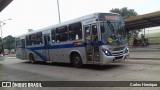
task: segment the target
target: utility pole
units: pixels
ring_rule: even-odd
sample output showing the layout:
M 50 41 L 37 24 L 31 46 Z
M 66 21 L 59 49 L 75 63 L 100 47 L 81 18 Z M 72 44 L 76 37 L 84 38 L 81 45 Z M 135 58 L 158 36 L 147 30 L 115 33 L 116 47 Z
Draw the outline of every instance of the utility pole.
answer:
M 3 21 L 12 20 L 11 18 L 9 19 L 8 19 L 0 21 L 0 25 L 1 35 L 1 40 L 2 38 L 1 42 L 2 46 L 1 45 L 2 49 L 2 54 L 5 55 L 4 53 L 3 40 L 2 30 L 2 26 L 6 24 L 7 23 L 3 23 L 5 22 Z
M 0 24 L 1 34 L 2 41 L 3 39 L 2 30 L 2 26 L 5 25 L 5 23 L 1 21 L 0 20 Z M 4 25 L 2 25 L 2 24 L 3 24 Z
M 2 41 L 3 41 L 2 28 L 2 26 L 6 24 L 7 23 L 3 23 L 5 22 L 3 21 L 12 20 L 11 18 L 9 19 L 8 19 L 0 21 L 0 23 L 1 35 Z
M 60 13 L 59 4 L 59 0 L 57 0 L 57 4 L 58 10 L 59 22 L 60 24 L 61 22 Z

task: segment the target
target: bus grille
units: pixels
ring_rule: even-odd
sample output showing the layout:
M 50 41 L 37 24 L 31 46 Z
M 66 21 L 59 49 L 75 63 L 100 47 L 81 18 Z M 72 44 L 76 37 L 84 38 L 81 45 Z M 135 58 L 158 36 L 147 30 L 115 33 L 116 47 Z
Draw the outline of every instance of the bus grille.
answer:
M 122 59 L 124 57 L 122 56 L 118 56 L 120 57 L 115 57 L 115 59 Z
M 113 52 L 112 55 L 115 56 L 123 56 L 123 52 L 125 51 L 120 51 L 122 52 Z
M 122 50 L 126 47 L 125 46 L 123 47 L 114 48 L 113 51 L 117 51 Z

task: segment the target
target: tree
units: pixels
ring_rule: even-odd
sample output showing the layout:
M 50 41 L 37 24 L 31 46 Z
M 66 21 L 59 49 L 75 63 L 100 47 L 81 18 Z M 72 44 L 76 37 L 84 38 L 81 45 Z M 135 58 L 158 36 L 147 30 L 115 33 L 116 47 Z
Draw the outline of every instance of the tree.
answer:
M 113 7 L 111 11 L 110 9 L 110 12 L 117 13 L 121 15 L 123 15 L 121 16 L 125 19 L 131 17 L 137 16 L 138 14 L 133 10 L 135 9 L 129 9 L 126 7 L 124 7 L 120 9 L 118 8 L 114 8 L 113 10 Z M 129 31 L 127 37 L 129 42 L 130 37 L 131 38 L 137 38 L 139 33 L 141 30 L 138 29 L 136 30 Z
M 123 15 L 121 16 L 125 19 L 131 17 L 139 15 L 133 10 L 135 9 L 127 9 L 127 7 L 123 7 L 122 9 L 117 8 L 110 10 L 110 12 L 117 13 L 121 15 Z
M 8 35 L 7 37 L 3 38 L 3 44 L 4 48 L 10 50 L 15 48 L 15 37 L 11 36 L 13 35 Z

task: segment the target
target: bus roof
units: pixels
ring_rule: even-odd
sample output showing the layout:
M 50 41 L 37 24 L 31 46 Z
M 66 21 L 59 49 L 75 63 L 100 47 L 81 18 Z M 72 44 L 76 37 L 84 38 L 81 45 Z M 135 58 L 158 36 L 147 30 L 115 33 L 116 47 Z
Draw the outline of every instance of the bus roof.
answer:
M 45 27 L 46 28 L 42 28 L 34 31 L 28 32 L 24 34 L 16 36 L 16 38 L 19 37 L 31 34 L 43 31 L 48 30 L 59 27 L 60 26 L 68 25 L 69 24 L 74 23 L 85 20 L 93 18 L 98 18 L 98 15 L 101 14 L 107 14 L 118 15 L 120 14 L 114 13 L 94 13 L 92 14 L 87 15 L 71 20 L 67 21 L 57 24 Z

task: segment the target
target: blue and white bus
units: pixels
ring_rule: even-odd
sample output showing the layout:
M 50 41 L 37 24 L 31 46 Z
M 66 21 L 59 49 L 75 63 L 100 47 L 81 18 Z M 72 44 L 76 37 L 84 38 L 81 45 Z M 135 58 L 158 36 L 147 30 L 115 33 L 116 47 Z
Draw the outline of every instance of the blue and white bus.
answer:
M 96 64 L 103 65 L 114 62 L 124 60 L 129 54 L 129 49 L 127 46 L 125 29 L 125 25 L 123 19 L 119 14 L 111 13 L 95 13 L 93 14 L 87 15 L 70 21 L 55 25 L 44 28 L 30 32 L 27 33 L 16 37 L 16 57 L 20 59 L 26 60 L 30 60 L 31 63 L 35 63 L 36 61 L 51 62 L 73 63 L 73 66 L 78 67 L 82 66 L 82 64 Z

